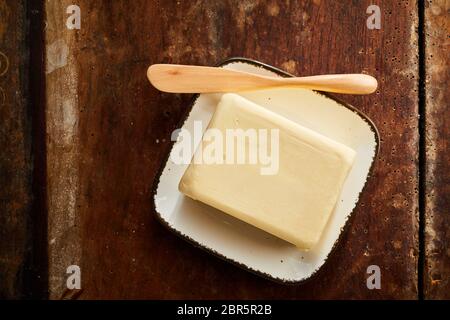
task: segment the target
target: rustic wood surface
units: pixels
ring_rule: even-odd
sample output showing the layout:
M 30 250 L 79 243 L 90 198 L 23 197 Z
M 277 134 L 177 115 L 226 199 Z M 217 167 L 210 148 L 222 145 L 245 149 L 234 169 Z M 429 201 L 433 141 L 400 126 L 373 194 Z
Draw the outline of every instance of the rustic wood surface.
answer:
M 425 249 L 424 272 L 424 297 L 428 299 L 450 299 L 450 165 L 449 143 L 450 137 L 450 112 L 448 111 L 450 96 L 448 85 L 450 81 L 449 66 L 449 49 L 450 21 L 449 17 L 450 7 L 450 2 L 443 0 L 426 1 L 425 14 L 425 69 L 426 75 L 425 90 L 426 94 L 425 103 L 426 112 L 425 116 L 426 122 L 425 128 L 426 146 L 425 189 L 426 193 L 425 204 Z
M 66 270 L 68 266 L 80 263 L 81 251 L 80 215 L 76 205 L 80 183 L 78 174 L 84 167 L 80 151 L 80 129 L 88 123 L 81 122 L 80 115 L 83 111 L 81 106 L 78 102 L 79 96 L 88 92 L 78 86 L 78 65 L 75 61 L 74 51 L 78 46 L 75 41 L 78 32 L 66 28 L 66 8 L 71 5 L 71 1 L 50 1 L 45 3 L 46 21 L 45 35 L 46 59 L 45 63 L 46 85 L 46 106 L 45 115 L 46 119 L 47 171 L 48 236 L 49 278 L 50 298 L 59 298 L 65 295 L 66 283 Z M 95 61 L 86 61 L 85 67 L 94 68 Z M 84 162 L 89 159 L 87 153 Z M 92 81 L 87 78 L 83 81 Z
M 46 43 L 47 153 L 49 269 L 50 298 L 101 298 L 384 298 L 415 299 L 418 295 L 418 90 L 418 14 L 416 1 L 374 1 L 381 6 L 382 21 L 381 30 L 369 30 L 366 26 L 368 1 L 339 2 L 335 1 L 143 1 L 78 1 L 82 18 L 80 31 L 65 29 L 66 8 L 72 1 L 46 1 Z M 374 119 L 381 135 L 381 152 L 371 178 L 339 247 L 317 276 L 303 285 L 285 286 L 265 280 L 218 259 L 179 239 L 158 223 L 152 211 L 151 187 L 157 171 L 170 145 L 170 136 L 192 96 L 161 93 L 151 87 L 145 76 L 146 67 L 154 63 L 175 63 L 212 65 L 232 56 L 248 57 L 276 66 L 298 75 L 329 73 L 367 72 L 379 78 L 379 92 L 369 96 L 341 96 Z M 66 267 L 71 264 L 79 264 L 82 271 L 82 290 L 73 296 L 65 291 Z M 382 290 L 368 290 L 366 286 L 366 268 L 373 264 L 379 265 L 382 273 Z
M 382 21 L 381 30 L 368 30 L 365 25 L 369 1 L 338 3 L 331 1 L 208 1 L 158 2 L 154 1 L 116 2 L 79 0 L 82 17 L 82 30 L 68 30 L 65 25 L 69 1 L 0 1 L 0 200 L 0 298 L 42 297 L 46 295 L 47 281 L 50 298 L 398 298 L 450 299 L 449 206 L 449 156 L 447 149 L 449 135 L 447 46 L 449 30 L 449 1 L 426 1 L 424 16 L 424 54 L 423 139 L 419 139 L 419 55 L 417 2 L 374 1 L 381 7 Z M 152 63 L 191 63 L 211 65 L 233 56 L 244 56 L 262 61 L 299 75 L 339 72 L 367 72 L 379 78 L 381 86 L 378 93 L 367 97 L 340 96 L 371 116 L 381 132 L 381 153 L 372 177 L 339 248 L 316 278 L 301 286 L 282 286 L 257 277 L 208 255 L 177 238 L 157 223 L 152 212 L 151 186 L 162 159 L 170 146 L 170 136 L 190 99 L 190 95 L 174 95 L 157 92 L 145 80 L 145 69 Z M 82 270 L 82 291 L 66 291 L 66 267 L 78 263 Z M 367 290 L 365 283 L 369 264 L 380 265 L 382 273 L 382 290 Z M 40 31 L 44 26 L 46 63 L 43 67 Z M 419 230 L 419 200 L 422 200 L 424 230 Z M 422 260 L 418 259 L 418 237 L 423 232 Z M 421 190 L 417 179 L 420 169 L 422 178 Z M 419 146 L 423 157 L 419 166 Z
M 27 42 L 27 19 L 24 1 L 0 1 L 0 155 L 0 298 L 22 298 L 27 290 L 23 275 L 26 270 L 31 247 L 29 238 L 31 229 L 30 214 L 32 203 L 31 193 L 32 187 L 31 129 L 32 123 L 27 101 L 28 97 L 28 71 L 29 52 Z

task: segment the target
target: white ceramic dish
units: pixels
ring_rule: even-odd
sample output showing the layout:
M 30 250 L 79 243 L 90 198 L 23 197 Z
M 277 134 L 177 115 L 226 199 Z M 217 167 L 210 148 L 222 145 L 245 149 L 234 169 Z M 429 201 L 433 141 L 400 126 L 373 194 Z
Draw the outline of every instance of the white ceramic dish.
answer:
M 279 88 L 243 93 L 239 94 L 250 100 L 318 132 L 353 148 L 357 153 L 356 160 L 346 181 L 335 209 L 318 244 L 309 251 L 301 251 L 294 246 L 267 233 L 206 205 L 186 197 L 178 191 L 178 184 L 187 166 L 174 164 L 167 154 L 167 160 L 163 165 L 154 185 L 154 209 L 161 222 L 177 234 L 199 246 L 219 256 L 248 270 L 274 280 L 286 283 L 298 283 L 311 277 L 325 262 L 332 250 L 358 201 L 361 192 L 367 180 L 379 147 L 379 137 L 374 125 L 368 118 L 351 107 L 321 93 L 303 89 L 285 89 Z M 194 120 L 201 120 L 205 129 L 222 94 L 202 94 L 196 96 L 182 127 L 192 130 Z M 256 61 L 239 58 L 226 60 L 221 66 L 227 68 L 260 74 L 270 75 L 289 76 L 287 73 Z

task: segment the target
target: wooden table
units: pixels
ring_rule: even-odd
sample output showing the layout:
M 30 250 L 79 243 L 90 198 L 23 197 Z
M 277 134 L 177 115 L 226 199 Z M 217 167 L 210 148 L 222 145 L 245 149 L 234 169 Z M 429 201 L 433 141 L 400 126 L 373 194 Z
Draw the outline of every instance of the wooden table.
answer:
M 57 299 L 174 298 L 397 299 L 450 298 L 450 219 L 449 120 L 448 61 L 449 5 L 445 0 L 423 1 L 255 1 L 238 0 L 188 1 L 129 1 L 77 0 L 81 15 L 81 29 L 67 29 L 67 7 L 75 1 L 0 1 L 0 52 L 9 60 L 9 68 L 0 77 L 1 96 L 0 123 L 1 168 L 0 297 L 17 298 L 27 296 Z M 255 59 L 299 75 L 364 72 L 379 78 L 379 90 L 370 96 L 339 96 L 372 118 L 381 134 L 381 152 L 354 216 L 337 249 L 318 275 L 303 285 L 285 286 L 258 277 L 212 256 L 179 239 L 158 223 L 152 211 L 151 187 L 157 171 L 170 145 L 170 137 L 192 96 L 162 93 L 150 86 L 145 75 L 146 68 L 152 63 L 174 63 L 212 65 L 235 55 Z M 369 290 L 366 285 L 368 265 L 379 265 L 382 277 L 380 290 Z M 80 265 L 82 290 L 67 290 L 68 265 Z M 366 12 L 372 3 L 380 7 L 382 29 L 368 29 L 366 22 L 371 14 Z

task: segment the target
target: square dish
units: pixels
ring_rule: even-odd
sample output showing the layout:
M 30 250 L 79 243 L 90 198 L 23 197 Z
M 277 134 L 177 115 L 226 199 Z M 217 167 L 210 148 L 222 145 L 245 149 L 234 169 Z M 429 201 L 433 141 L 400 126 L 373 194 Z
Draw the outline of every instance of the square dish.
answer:
M 351 107 L 325 94 L 305 89 L 276 88 L 242 93 L 238 94 L 253 102 L 334 140 L 350 147 L 356 151 L 355 162 L 346 180 L 335 208 L 317 245 L 308 251 L 303 251 L 290 244 L 207 205 L 190 199 L 178 191 L 178 184 L 189 164 L 175 164 L 168 154 L 155 181 L 154 190 L 154 210 L 161 222 L 180 236 L 217 255 L 248 270 L 274 280 L 286 283 L 298 283 L 311 277 L 324 263 L 335 245 L 346 223 L 358 201 L 360 193 L 365 185 L 378 150 L 379 140 L 377 131 L 374 125 L 367 117 Z M 196 96 L 181 127 L 192 132 L 194 128 L 194 121 L 201 121 L 203 130 L 207 128 L 222 94 L 202 94 Z M 221 67 L 264 75 L 291 76 L 283 71 L 255 61 L 238 58 L 225 61 Z M 172 144 L 172 150 L 177 143 Z

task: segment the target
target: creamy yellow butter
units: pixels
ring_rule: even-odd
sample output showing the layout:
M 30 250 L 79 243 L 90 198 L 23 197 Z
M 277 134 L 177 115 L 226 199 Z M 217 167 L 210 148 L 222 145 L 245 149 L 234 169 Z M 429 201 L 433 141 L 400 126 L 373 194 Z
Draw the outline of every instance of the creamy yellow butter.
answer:
M 214 129 L 214 134 L 205 134 L 194 158 L 201 159 L 207 150 L 211 155 L 211 144 L 215 142 L 215 154 L 219 145 L 218 132 L 223 134 L 222 163 L 192 161 L 180 181 L 179 190 L 186 195 L 207 204 L 289 242 L 302 249 L 310 249 L 318 242 L 340 195 L 341 189 L 354 160 L 355 151 L 346 146 L 283 117 L 235 94 L 224 94 L 210 123 L 208 129 Z M 235 162 L 226 161 L 231 149 L 227 149 L 227 129 L 249 132 L 267 133 L 267 139 L 250 140 L 256 136 L 248 133 L 242 141 L 245 148 L 245 162 L 237 161 L 237 138 L 234 142 Z M 257 157 L 250 161 L 250 154 L 255 148 L 266 152 L 266 156 Z M 276 153 L 277 158 L 272 154 L 272 163 L 268 164 L 267 155 L 271 152 Z

